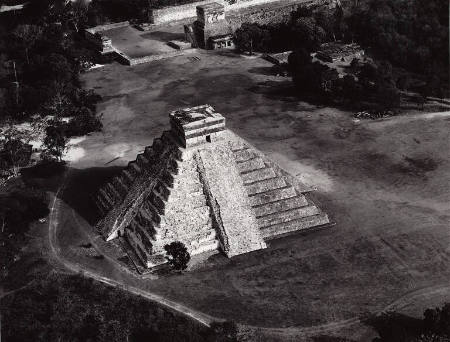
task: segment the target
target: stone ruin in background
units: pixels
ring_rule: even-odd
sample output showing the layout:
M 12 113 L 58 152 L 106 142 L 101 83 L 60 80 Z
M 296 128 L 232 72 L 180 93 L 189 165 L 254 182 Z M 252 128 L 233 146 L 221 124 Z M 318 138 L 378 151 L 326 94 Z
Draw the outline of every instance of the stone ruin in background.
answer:
M 120 236 L 127 244 L 131 259 L 149 268 L 165 262 L 164 246 L 174 241 L 183 241 L 191 255 L 219 249 L 228 257 L 266 248 L 266 241 L 281 235 L 330 223 L 328 217 L 307 196 L 308 189 L 295 178 L 291 176 L 241 138 L 225 128 L 225 118 L 208 105 L 173 111 L 170 115 L 171 130 L 167 131 L 133 161 L 129 163 L 127 168 L 99 191 L 97 205 L 104 218 L 97 225 L 107 241 Z
M 340 0 L 242 0 L 234 2 L 222 1 L 218 0 L 214 2 L 210 0 L 192 4 L 190 6 L 196 5 L 196 20 L 191 24 L 184 25 L 185 39 L 193 47 L 216 50 L 217 49 L 235 49 L 233 33 L 245 23 L 257 23 L 263 25 L 273 25 L 282 23 L 286 23 L 290 20 L 292 12 L 301 7 L 318 9 L 319 8 L 326 8 L 331 9 L 341 5 Z

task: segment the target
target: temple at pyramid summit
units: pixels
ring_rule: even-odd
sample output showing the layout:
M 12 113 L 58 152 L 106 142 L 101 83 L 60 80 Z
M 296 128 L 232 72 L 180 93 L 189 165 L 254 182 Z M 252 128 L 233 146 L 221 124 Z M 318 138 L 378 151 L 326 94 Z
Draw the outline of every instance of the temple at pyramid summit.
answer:
M 134 253 L 133 260 L 137 260 L 145 267 L 149 268 L 165 262 L 164 246 L 174 241 L 182 241 L 192 255 L 218 249 L 230 257 L 266 248 L 266 241 L 281 235 L 328 224 L 330 219 L 308 197 L 308 189 L 294 177 L 287 173 L 244 140 L 225 128 L 225 118 L 208 105 L 174 111 L 170 115 L 171 129 L 165 132 L 131 162 L 122 173 L 100 189 L 97 199 L 97 205 L 103 217 L 97 226 L 107 241 L 119 237 L 127 243 L 129 252 Z

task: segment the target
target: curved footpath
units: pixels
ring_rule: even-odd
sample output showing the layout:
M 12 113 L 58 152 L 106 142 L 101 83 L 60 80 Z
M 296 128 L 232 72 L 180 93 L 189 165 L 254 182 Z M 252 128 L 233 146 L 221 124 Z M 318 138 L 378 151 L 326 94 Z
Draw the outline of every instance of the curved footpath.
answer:
M 68 173 L 66 173 L 63 183 L 54 196 L 49 217 L 49 243 L 51 251 L 57 261 L 70 271 L 81 274 L 114 287 L 122 289 L 143 297 L 188 317 L 207 327 L 213 322 L 223 320 L 194 310 L 160 296 L 133 286 L 127 286 L 118 281 L 100 275 L 80 265 L 67 260 L 62 256 L 57 242 L 58 214 L 60 203 L 58 196 L 64 189 Z M 355 317 L 353 318 L 322 324 L 316 326 L 306 327 L 270 328 L 251 326 L 247 327 L 270 333 L 272 335 L 291 337 L 296 336 L 312 336 L 325 333 L 329 333 L 361 323 L 361 317 Z M 374 314 L 378 315 L 387 311 L 402 309 L 412 303 L 426 299 L 437 294 L 441 295 L 446 293 L 450 293 L 450 285 L 446 282 L 445 284 L 437 285 L 416 290 L 406 294 L 389 304 L 382 310 Z
M 191 318 L 205 326 L 209 327 L 212 322 L 215 321 L 212 317 L 202 313 L 197 312 L 178 303 L 173 302 L 162 297 L 132 286 L 127 286 L 115 280 L 104 277 L 63 258 L 60 252 L 60 249 L 57 243 L 58 212 L 60 201 L 58 198 L 59 193 L 64 189 L 66 175 L 63 184 L 58 190 L 54 196 L 49 217 L 49 245 L 52 253 L 58 262 L 71 271 L 75 273 L 80 273 L 86 276 L 109 285 L 122 289 L 143 297 Z

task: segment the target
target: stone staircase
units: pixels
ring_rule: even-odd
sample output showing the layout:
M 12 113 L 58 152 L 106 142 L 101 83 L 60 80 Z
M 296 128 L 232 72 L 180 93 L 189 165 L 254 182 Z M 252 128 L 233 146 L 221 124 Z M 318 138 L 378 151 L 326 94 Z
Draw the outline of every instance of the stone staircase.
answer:
M 256 250 L 267 247 L 262 239 L 247 196 L 243 187 L 239 169 L 236 168 L 236 164 L 233 159 L 233 155 L 227 146 L 217 146 L 213 149 L 204 148 L 198 151 L 198 162 L 201 175 L 204 185 L 207 189 L 210 204 L 220 232 L 223 250 L 229 257 Z
M 285 177 L 280 171 L 273 167 L 252 149 L 244 144 L 234 142 L 230 144 L 236 162 L 245 186 L 248 196 L 250 202 L 263 238 L 268 239 L 283 234 L 329 223 L 328 216 L 319 210 L 317 206 L 305 197 L 305 195 L 295 189 L 295 187 L 288 183 Z

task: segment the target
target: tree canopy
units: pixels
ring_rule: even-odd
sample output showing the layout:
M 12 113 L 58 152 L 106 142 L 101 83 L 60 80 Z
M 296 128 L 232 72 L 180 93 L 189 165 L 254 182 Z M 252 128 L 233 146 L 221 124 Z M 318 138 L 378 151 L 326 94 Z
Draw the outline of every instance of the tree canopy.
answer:
M 133 342 L 159 341 L 164 342 L 174 341 L 199 342 L 206 342 L 208 329 L 204 328 L 186 317 L 174 314 L 142 298 L 78 275 L 63 275 L 52 274 L 42 279 L 35 281 L 32 285 L 21 291 L 2 300 L 2 309 L 5 314 L 2 315 L 2 336 L 6 341 L 15 342 L 51 342 L 62 341 L 85 342 L 89 341 L 120 342 L 126 341 Z

